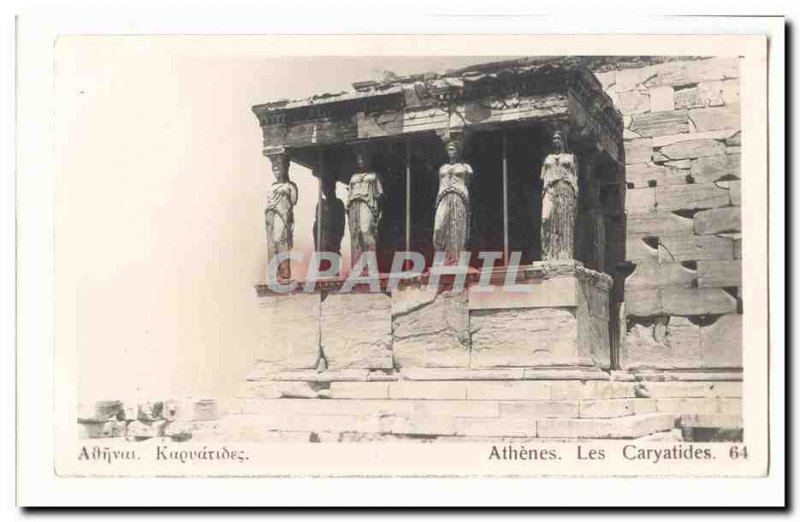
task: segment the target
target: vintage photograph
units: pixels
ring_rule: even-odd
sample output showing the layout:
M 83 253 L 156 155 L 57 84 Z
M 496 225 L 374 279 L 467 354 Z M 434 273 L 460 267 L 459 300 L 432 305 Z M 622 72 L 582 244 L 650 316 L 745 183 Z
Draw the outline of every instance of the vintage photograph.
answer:
M 423 50 L 414 36 L 64 35 L 53 45 L 52 305 L 54 469 L 58 477 L 307 477 L 765 476 L 768 465 L 767 289 L 756 275 L 766 262 L 766 40 L 754 36 L 660 38 L 573 37 L 429 35 Z
M 250 172 L 222 169 L 200 183 L 217 189 L 187 199 L 168 188 L 156 195 L 168 209 L 191 208 L 176 231 L 153 232 L 145 221 L 139 242 L 175 233 L 206 244 L 190 251 L 194 258 L 212 250 L 221 258 L 206 261 L 230 287 L 255 286 L 226 312 L 217 285 L 204 283 L 201 314 L 218 315 L 245 313 L 248 331 L 227 331 L 205 320 L 184 338 L 239 359 L 236 372 L 206 384 L 221 395 L 143 397 L 153 392 L 142 387 L 117 390 L 118 396 L 83 396 L 76 428 L 87 438 L 331 442 L 410 440 L 425 442 L 626 439 L 689 442 L 742 441 L 741 144 L 739 58 L 707 56 L 549 56 L 545 57 L 316 58 L 264 61 L 260 79 L 249 68 L 233 69 L 249 82 L 230 119 L 250 118 L 249 136 L 227 121 L 192 115 L 193 125 L 218 127 L 212 142 L 183 153 L 197 161 L 222 138 L 241 141 L 238 150 L 261 162 Z M 118 349 L 139 350 L 160 340 L 151 365 L 177 346 L 165 344 L 148 315 L 159 312 L 154 302 L 112 330 Z M 170 67 L 178 80 L 205 65 L 177 59 Z M 146 182 L 147 174 L 128 176 L 103 171 L 109 184 Z M 181 185 L 204 172 L 170 172 Z M 84 40 L 63 43 L 79 61 Z M 80 388 L 92 390 L 95 374 L 80 373 Z M 238 270 L 221 262 L 233 259 L 256 270 Z M 224 227 L 239 228 L 238 237 L 225 237 Z M 230 369 L 233 361 L 223 361 L 214 370 Z M 103 337 L 102 325 L 85 334 Z M 227 215 L 228 223 L 214 223 L 215 215 Z M 122 62 L 115 74 L 129 74 Z M 212 160 L 244 161 L 215 155 Z

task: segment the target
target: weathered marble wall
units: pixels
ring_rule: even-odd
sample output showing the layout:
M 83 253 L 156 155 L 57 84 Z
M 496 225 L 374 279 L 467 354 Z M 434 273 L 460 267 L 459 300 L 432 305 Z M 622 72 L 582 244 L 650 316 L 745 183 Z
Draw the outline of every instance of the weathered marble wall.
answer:
M 739 65 L 737 57 L 668 61 L 654 65 L 614 68 L 608 63 L 597 76 L 624 116 L 627 189 L 627 258 L 638 266 L 625 283 L 627 322 L 621 357 L 622 368 L 741 368 L 741 203 Z
M 337 373 L 352 376 L 356 372 L 386 372 L 411 368 L 461 368 L 590 367 L 606 370 L 610 365 L 609 306 L 610 278 L 570 262 L 553 264 L 537 263 L 524 283 L 530 292 L 516 292 L 497 287 L 490 292 L 477 291 L 474 285 L 458 291 L 429 289 L 426 284 L 410 284 L 389 293 L 339 293 L 332 291 L 308 294 L 259 296 L 262 313 L 260 354 L 254 369 L 248 376 L 249 381 L 271 380 L 287 372 Z M 302 381 L 306 374 L 294 373 Z

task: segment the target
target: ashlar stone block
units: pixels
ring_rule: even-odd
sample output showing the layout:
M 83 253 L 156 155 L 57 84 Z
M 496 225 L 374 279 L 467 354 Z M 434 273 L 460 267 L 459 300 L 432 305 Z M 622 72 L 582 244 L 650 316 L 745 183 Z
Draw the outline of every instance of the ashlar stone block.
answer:
M 688 60 L 670 61 L 652 66 L 650 76 L 643 81 L 643 85 L 649 88 L 664 85 L 669 85 L 677 87 L 709 81 L 739 78 L 739 59 L 735 57 L 721 57 L 699 60 Z
M 693 161 L 690 171 L 692 177 L 696 183 L 712 183 L 722 179 L 741 178 L 740 154 L 726 154 L 724 155 L 710 156 L 698 158 Z
M 392 346 L 391 301 L 388 295 L 380 293 L 352 293 L 348 294 L 330 294 L 322 301 L 321 312 L 321 348 L 329 369 L 359 368 L 364 369 L 389 369 L 393 367 Z
M 647 137 L 678 134 L 689 132 L 688 113 L 685 111 L 664 111 L 650 113 L 633 115 L 630 130 L 642 136 Z
M 652 138 L 642 138 L 628 141 L 625 142 L 625 160 L 627 164 L 633 164 L 647 162 L 652 160 L 653 151 Z
M 701 211 L 694 215 L 694 229 L 696 233 L 702 235 L 741 231 L 741 207 L 726 207 Z
M 627 238 L 674 236 L 691 235 L 693 228 L 693 220 L 676 214 L 669 211 L 659 211 L 655 212 L 628 216 L 627 223 Z
M 731 314 L 721 316 L 714 323 L 701 327 L 701 343 L 703 368 L 742 368 L 742 315 Z
M 736 299 L 722 289 L 710 288 L 670 288 L 661 290 L 661 299 L 663 311 L 668 314 L 685 316 L 735 313 L 737 308 Z
M 726 145 L 720 141 L 711 139 L 699 139 L 678 142 L 665 146 L 660 149 L 660 153 L 667 157 L 670 160 L 676 160 L 690 158 L 695 158 L 718 155 L 726 153 Z
M 645 290 L 633 290 L 625 292 L 625 302 L 628 315 L 639 317 L 652 317 L 660 314 L 662 310 L 660 299 L 660 294 L 658 290 L 653 290 L 647 289 Z
M 624 114 L 636 114 L 646 112 L 650 110 L 650 99 L 647 92 L 633 91 L 618 93 L 618 109 Z
M 675 110 L 674 92 L 673 87 L 669 86 L 653 87 L 649 90 L 650 104 L 650 108 L 651 112 L 671 111 Z
M 659 262 L 664 263 L 685 261 L 718 260 L 732 259 L 734 253 L 732 239 L 710 235 L 704 236 L 697 236 L 693 234 L 678 236 L 665 236 L 659 238 L 658 253 Z
M 692 283 L 695 278 L 695 272 L 683 266 L 679 263 L 668 263 L 662 264 L 642 263 L 637 265 L 635 271 L 625 279 L 625 290 L 640 290 L 655 289 L 669 287 L 691 287 Z
M 626 259 L 633 262 L 652 263 L 658 262 L 658 257 L 659 253 L 657 248 L 654 248 L 646 242 L 640 238 L 626 239 Z
M 697 265 L 698 269 L 698 283 L 700 287 L 713 287 L 717 288 L 728 287 L 737 287 L 741 286 L 741 261 L 737 260 L 733 260 L 713 261 L 709 260 L 707 261 L 699 261 Z
M 625 192 L 625 208 L 629 213 L 636 214 L 651 212 L 655 212 L 656 196 L 655 188 L 640 188 L 636 189 L 630 189 Z
M 689 210 L 715 208 L 730 205 L 729 189 L 710 183 L 705 184 L 697 184 L 661 187 L 656 188 L 655 196 L 656 204 L 659 210 Z
M 651 187 L 669 185 L 677 185 L 686 183 L 685 176 L 674 173 L 670 168 L 649 163 L 640 163 L 626 166 L 626 183 L 636 189 L 644 189 Z M 630 196 L 630 188 L 626 194 L 626 201 Z
M 699 327 L 685 318 L 679 317 L 660 317 L 653 322 L 633 324 L 627 331 L 622 359 L 623 368 L 696 368 L 700 366 L 701 359 Z
M 469 315 L 466 291 L 457 292 L 447 291 L 439 293 L 436 289 L 425 287 L 408 287 L 394 291 L 391 298 L 393 335 L 393 348 L 395 365 L 399 367 L 468 367 L 470 338 L 469 329 Z
M 293 294 L 285 295 L 266 296 L 259 299 L 259 350 L 257 358 L 262 363 L 260 367 L 267 371 L 277 371 L 291 369 L 307 369 L 316 368 L 319 358 L 320 322 L 320 296 L 316 294 Z
M 568 309 L 552 308 L 530 308 L 532 309 L 476 310 L 471 312 L 470 323 L 472 346 L 470 367 L 518 366 L 533 366 L 545 364 L 552 358 L 574 358 L 577 335 L 577 326 L 575 312 Z
M 722 129 L 736 129 L 740 128 L 740 104 L 722 106 L 697 109 L 693 109 L 689 111 L 689 116 L 698 132 L 708 131 Z

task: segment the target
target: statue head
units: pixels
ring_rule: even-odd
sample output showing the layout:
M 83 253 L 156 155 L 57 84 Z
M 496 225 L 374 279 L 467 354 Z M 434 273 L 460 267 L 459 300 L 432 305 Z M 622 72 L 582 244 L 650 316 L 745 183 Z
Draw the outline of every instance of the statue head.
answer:
M 290 164 L 288 155 L 284 152 L 277 152 L 279 153 L 269 154 L 268 157 L 271 161 L 272 169 L 271 169 L 276 181 L 280 182 L 289 181 L 288 173 Z
M 325 199 L 336 199 L 336 177 L 328 175 L 330 176 L 323 176 L 321 179 L 321 189 Z
M 562 153 L 566 151 L 566 137 L 564 131 L 557 129 L 552 132 L 551 138 L 551 143 L 553 148 L 556 153 Z
M 461 144 L 458 140 L 454 139 L 449 139 L 445 144 L 445 149 L 448 159 L 452 163 L 459 162 L 461 155 Z
M 365 147 L 361 146 L 355 148 L 355 163 L 357 172 L 366 172 L 370 167 L 370 163 L 369 156 Z

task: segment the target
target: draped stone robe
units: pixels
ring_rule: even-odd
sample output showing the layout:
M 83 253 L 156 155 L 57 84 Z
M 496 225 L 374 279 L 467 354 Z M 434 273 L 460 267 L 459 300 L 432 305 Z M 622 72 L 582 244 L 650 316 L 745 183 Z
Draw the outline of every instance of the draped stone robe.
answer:
M 470 207 L 468 187 L 473 174 L 471 166 L 466 163 L 449 163 L 442 166 L 439 171 L 439 189 L 436 202 L 433 243 L 436 252 L 445 252 L 445 259 L 451 263 L 457 260 L 461 251 L 465 251 L 469 239 L 470 217 Z
M 268 197 L 267 206 L 265 210 L 265 219 L 267 236 L 268 258 L 270 262 L 278 253 L 290 251 L 293 245 L 293 207 L 296 203 L 298 195 L 297 186 L 291 181 L 279 181 L 272 184 Z M 282 279 L 290 279 L 291 275 L 290 266 L 290 260 L 287 259 L 278 264 L 277 276 Z
M 575 229 L 577 213 L 578 187 L 577 167 L 575 155 L 570 153 L 549 154 L 545 159 L 541 170 L 542 190 L 542 214 L 541 231 L 543 260 L 566 260 L 575 258 Z
M 350 180 L 347 207 L 347 214 L 349 223 L 351 244 L 351 261 L 354 265 L 364 251 L 376 251 L 378 230 L 381 218 L 380 197 L 383 193 L 383 188 L 377 173 L 371 172 L 355 173 Z

